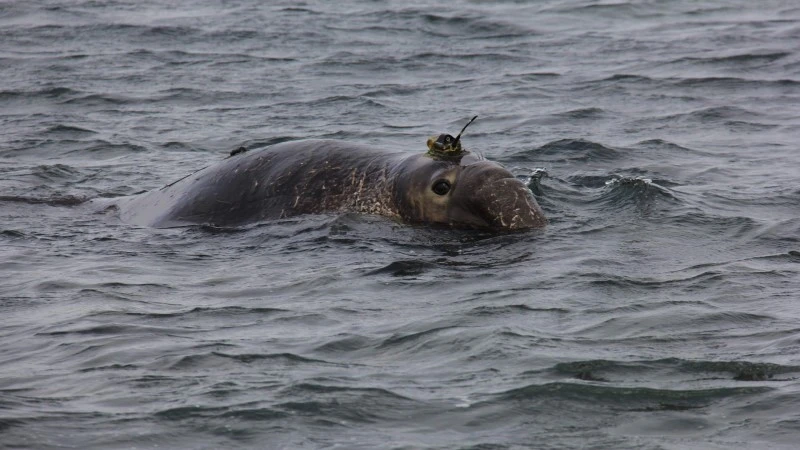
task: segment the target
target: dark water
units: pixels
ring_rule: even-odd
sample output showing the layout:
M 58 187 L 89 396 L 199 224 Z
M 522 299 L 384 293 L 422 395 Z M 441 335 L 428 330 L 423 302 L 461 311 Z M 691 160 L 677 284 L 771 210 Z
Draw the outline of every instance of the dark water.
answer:
M 119 2 L 101 1 L 0 2 L 0 384 L 0 446 L 8 448 L 636 448 L 794 448 L 800 437 L 800 152 L 800 6 L 794 1 L 650 1 L 254 2 Z M 335 138 L 421 152 L 429 135 L 456 131 L 474 114 L 480 115 L 464 142 L 529 181 L 552 224 L 544 231 L 500 236 L 402 225 L 380 217 L 314 216 L 225 230 L 202 228 L 157 230 L 126 225 L 113 215 L 93 214 L 79 199 L 130 194 L 157 187 L 222 158 L 233 148 L 307 137 Z

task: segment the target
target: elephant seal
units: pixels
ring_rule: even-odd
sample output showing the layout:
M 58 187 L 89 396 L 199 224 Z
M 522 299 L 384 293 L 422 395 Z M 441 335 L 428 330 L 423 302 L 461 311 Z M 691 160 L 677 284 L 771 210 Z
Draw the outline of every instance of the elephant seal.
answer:
M 436 223 L 453 227 L 504 230 L 519 230 L 542 227 L 547 223 L 544 215 L 528 187 L 500 165 L 461 148 L 460 134 L 455 138 L 447 134 L 428 140 L 429 152 L 417 154 L 391 151 L 333 140 L 307 140 L 284 142 L 257 151 L 235 150 L 222 162 L 200 170 L 160 189 L 115 201 L 122 220 L 133 224 L 163 228 L 200 224 L 224 227 L 307 214 L 350 212 L 383 215 L 410 223 Z

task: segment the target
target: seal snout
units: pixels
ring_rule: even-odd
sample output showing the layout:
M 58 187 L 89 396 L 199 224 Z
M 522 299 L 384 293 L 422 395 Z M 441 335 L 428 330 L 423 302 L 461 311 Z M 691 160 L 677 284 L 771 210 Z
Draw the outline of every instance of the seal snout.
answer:
M 490 228 L 512 230 L 518 230 L 543 227 L 547 222 L 542 211 L 529 188 L 503 167 L 488 161 L 483 161 L 464 167 L 461 177 L 460 195 L 471 213 L 476 216 Z
M 482 211 L 483 218 L 494 228 L 513 230 L 536 228 L 545 226 L 547 222 L 542 211 L 527 186 L 521 181 L 512 177 L 506 177 L 493 180 L 487 183 L 476 191 L 473 201 Z

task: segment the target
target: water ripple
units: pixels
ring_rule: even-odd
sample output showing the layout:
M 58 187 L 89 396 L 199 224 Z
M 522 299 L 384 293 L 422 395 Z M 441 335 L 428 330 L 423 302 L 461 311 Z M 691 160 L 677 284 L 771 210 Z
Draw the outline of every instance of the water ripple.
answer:
M 646 4 L 628 1 L 454 2 L 433 5 L 311 1 L 296 5 L 258 2 L 165 4 L 149 1 L 124 4 L 101 2 L 5 2 L 0 7 L 0 124 L 0 337 L 0 435 L 8 448 L 126 448 L 137 446 L 196 448 L 597 448 L 684 448 L 690 442 L 714 448 L 794 448 L 800 420 L 798 298 L 800 242 L 797 135 L 800 8 L 778 3 L 679 1 Z M 289 140 L 329 137 L 397 151 L 424 152 L 427 136 L 457 132 L 475 113 L 480 116 L 463 137 L 465 147 L 502 164 L 531 188 L 550 222 L 544 230 L 501 235 L 402 224 L 386 218 L 351 214 L 314 215 L 232 228 L 202 226 L 157 230 L 126 225 L 105 200 L 152 189 L 220 160 L 239 147 L 258 149 Z

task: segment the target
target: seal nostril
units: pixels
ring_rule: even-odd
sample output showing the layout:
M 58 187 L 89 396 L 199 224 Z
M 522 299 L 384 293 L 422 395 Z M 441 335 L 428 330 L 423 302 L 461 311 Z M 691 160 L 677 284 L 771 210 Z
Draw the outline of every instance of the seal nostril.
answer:
M 450 191 L 451 187 L 449 181 L 445 180 L 439 180 L 435 182 L 432 188 L 433 192 L 440 196 L 445 195 Z

